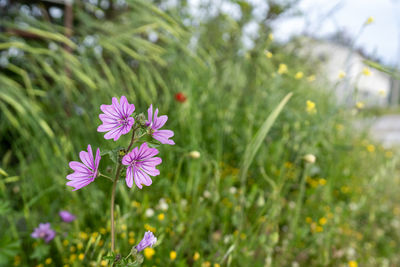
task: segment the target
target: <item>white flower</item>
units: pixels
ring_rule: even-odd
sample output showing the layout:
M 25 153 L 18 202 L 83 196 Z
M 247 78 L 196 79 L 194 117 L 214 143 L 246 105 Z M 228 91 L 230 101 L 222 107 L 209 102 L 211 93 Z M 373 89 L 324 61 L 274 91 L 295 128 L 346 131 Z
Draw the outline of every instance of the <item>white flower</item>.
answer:
M 206 198 L 207 199 L 211 197 L 211 193 L 209 191 L 205 190 L 203 194 L 204 198 Z
M 237 188 L 233 186 L 231 187 L 230 187 L 229 191 L 231 194 L 235 194 L 237 192 Z
M 159 206 L 158 204 L 159 209 L 163 210 L 164 211 L 168 210 L 169 207 L 165 199 L 163 198 L 162 197 L 159 201 Z
M 145 211 L 145 215 L 146 217 L 150 217 L 154 216 L 155 213 L 153 209 L 149 208 Z

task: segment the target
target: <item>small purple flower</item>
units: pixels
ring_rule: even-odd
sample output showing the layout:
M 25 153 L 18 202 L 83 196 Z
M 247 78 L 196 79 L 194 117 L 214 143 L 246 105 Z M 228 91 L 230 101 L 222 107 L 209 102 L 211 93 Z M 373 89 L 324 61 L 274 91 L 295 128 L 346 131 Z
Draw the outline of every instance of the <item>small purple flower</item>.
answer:
M 100 150 L 98 147 L 97 150 L 95 159 L 94 161 L 91 145 L 88 145 L 88 152 L 82 151 L 80 153 L 80 158 L 83 163 L 75 161 L 71 161 L 69 164 L 70 168 L 75 172 L 66 176 L 67 179 L 70 180 L 66 185 L 76 188 L 73 191 L 77 190 L 88 185 L 89 184 L 94 181 L 94 180 L 98 175 L 98 171 L 99 163 L 101 158 L 100 154 Z
M 39 227 L 35 228 L 34 232 L 30 236 L 36 239 L 40 239 L 38 238 L 44 239 L 46 243 L 50 242 L 55 236 L 56 232 L 52 229 L 51 228 L 50 223 L 43 223 L 39 224 Z
M 117 98 L 113 97 L 112 100 L 112 105 L 101 105 L 100 108 L 104 113 L 99 115 L 99 117 L 103 123 L 97 129 L 98 132 L 109 132 L 104 135 L 104 139 L 111 139 L 113 138 L 116 142 L 120 137 L 120 136 L 128 133 L 131 129 L 134 123 L 134 118 L 130 117 L 133 113 L 135 109 L 134 104 L 129 104 L 125 96 L 122 96 L 119 104 Z
M 153 108 L 152 104 L 151 104 L 148 110 L 148 120 L 146 121 L 146 125 L 151 128 L 151 133 L 154 139 L 158 140 L 159 141 L 163 144 L 167 144 L 174 145 L 174 141 L 169 139 L 173 136 L 174 136 L 174 132 L 170 130 L 158 130 L 162 127 L 163 127 L 168 119 L 168 116 L 164 115 L 158 117 L 158 108 L 156 109 L 154 115 L 154 119 L 153 116 Z
M 68 223 L 74 221 L 76 218 L 76 216 L 71 213 L 67 211 L 63 211 L 65 210 L 59 212 L 59 215 L 63 221 Z
M 150 246 L 151 248 L 157 241 L 157 239 L 151 231 L 147 231 L 144 235 L 143 239 L 142 239 L 136 247 L 136 248 L 139 252 Z
M 136 147 L 129 153 L 122 158 L 122 164 L 127 165 L 126 176 L 126 183 L 129 188 L 131 188 L 133 184 L 133 178 L 136 185 L 142 190 L 142 184 L 149 186 L 153 183 L 149 175 L 156 176 L 160 174 L 159 170 L 156 169 L 156 166 L 162 162 L 162 159 L 154 156 L 160 152 L 155 148 L 149 148 L 147 143 L 143 143 L 140 148 Z

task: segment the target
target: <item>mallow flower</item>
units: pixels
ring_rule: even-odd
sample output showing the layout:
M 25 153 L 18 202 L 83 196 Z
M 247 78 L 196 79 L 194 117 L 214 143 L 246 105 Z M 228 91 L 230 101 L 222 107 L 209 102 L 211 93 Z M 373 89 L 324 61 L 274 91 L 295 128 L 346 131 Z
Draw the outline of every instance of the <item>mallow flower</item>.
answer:
M 97 132 L 107 132 L 104 136 L 105 139 L 113 139 L 116 141 L 123 135 L 127 134 L 131 129 L 134 123 L 134 118 L 130 117 L 133 113 L 135 109 L 134 104 L 129 104 L 125 96 L 121 96 L 119 104 L 117 98 L 113 97 L 112 100 L 112 105 L 101 105 L 100 108 L 104 113 L 99 115 L 100 120 L 104 123 L 97 128 Z
M 90 143 L 87 148 L 88 152 L 84 151 L 80 151 L 80 158 L 83 163 L 75 161 L 71 161 L 69 164 L 70 168 L 75 172 L 66 176 L 67 179 L 70 180 L 66 185 L 76 188 L 72 191 L 74 191 L 86 186 L 95 180 L 98 175 L 98 171 L 99 163 L 101 158 L 100 154 L 100 150 L 101 149 L 97 148 L 95 159 L 93 158 L 93 154 L 92 149 Z
M 144 235 L 143 239 L 139 242 L 139 244 L 135 247 L 137 250 L 139 252 L 143 250 L 148 247 L 152 247 L 157 241 L 157 239 L 151 231 L 147 231 Z
M 136 147 L 130 152 L 122 158 L 122 164 L 128 166 L 126 172 L 126 183 L 129 188 L 131 188 L 134 180 L 138 188 L 142 189 L 142 184 L 149 186 L 153 183 L 149 175 L 156 176 L 160 174 L 159 170 L 156 169 L 156 166 L 162 162 L 162 159 L 154 156 L 160 152 L 155 148 L 149 148 L 147 143 L 143 143 L 140 148 Z
M 56 233 L 51 227 L 50 223 L 41 223 L 34 231 L 30 236 L 36 239 L 42 239 L 47 243 L 51 241 L 55 237 Z
M 174 136 L 174 132 L 170 130 L 158 130 L 162 127 L 163 127 L 168 119 L 168 116 L 164 115 L 158 117 L 158 108 L 156 109 L 154 113 L 154 118 L 153 115 L 153 108 L 152 104 L 151 104 L 148 110 L 148 119 L 146 122 L 146 126 L 150 127 L 152 137 L 157 140 L 161 142 L 162 144 L 166 144 L 175 145 L 174 141 L 169 139 L 173 136 Z
M 76 216 L 69 212 L 64 210 L 63 210 L 59 212 L 59 216 L 61 217 L 62 221 L 69 223 L 70 222 L 74 221 L 76 218 Z

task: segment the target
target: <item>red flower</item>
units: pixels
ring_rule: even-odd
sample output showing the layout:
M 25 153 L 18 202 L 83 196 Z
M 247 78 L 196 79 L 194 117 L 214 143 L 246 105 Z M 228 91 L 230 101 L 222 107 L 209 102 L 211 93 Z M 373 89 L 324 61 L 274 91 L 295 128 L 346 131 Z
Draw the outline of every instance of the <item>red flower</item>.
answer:
M 187 98 L 184 94 L 185 93 L 180 92 L 178 93 L 176 93 L 175 96 L 176 101 L 181 102 L 181 103 L 185 102 Z

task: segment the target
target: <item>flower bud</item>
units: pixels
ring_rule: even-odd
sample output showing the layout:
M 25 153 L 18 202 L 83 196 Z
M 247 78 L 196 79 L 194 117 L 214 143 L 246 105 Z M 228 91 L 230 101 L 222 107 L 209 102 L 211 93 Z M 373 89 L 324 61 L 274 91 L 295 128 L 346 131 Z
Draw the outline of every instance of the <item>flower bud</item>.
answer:
M 200 158 L 201 155 L 200 152 L 196 151 L 191 151 L 189 154 L 189 155 L 191 158 L 196 159 Z
M 303 158 L 307 163 L 311 163 L 311 164 L 315 163 L 316 159 L 315 155 L 311 154 L 308 154 L 303 157 Z

